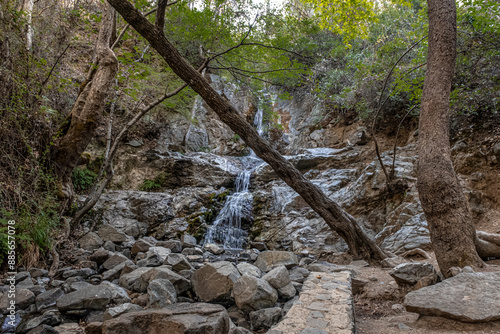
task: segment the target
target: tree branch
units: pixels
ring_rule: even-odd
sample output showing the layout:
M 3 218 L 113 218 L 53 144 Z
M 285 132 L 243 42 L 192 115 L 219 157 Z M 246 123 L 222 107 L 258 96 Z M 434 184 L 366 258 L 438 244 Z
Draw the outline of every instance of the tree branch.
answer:
M 168 0 L 158 0 L 158 4 L 157 8 L 155 25 L 159 28 L 159 30 L 163 32 L 164 30 L 165 19 L 165 15 L 166 7 L 168 3 Z

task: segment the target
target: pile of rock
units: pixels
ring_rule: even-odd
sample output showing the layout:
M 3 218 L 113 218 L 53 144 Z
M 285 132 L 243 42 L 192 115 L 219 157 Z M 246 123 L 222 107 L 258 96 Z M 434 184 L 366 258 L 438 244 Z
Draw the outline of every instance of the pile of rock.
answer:
M 168 333 L 183 333 L 188 330 L 198 330 L 202 333 L 247 333 L 251 330 L 265 330 L 277 323 L 291 306 L 309 271 L 299 265 L 296 255 L 290 252 L 249 250 L 235 256 L 224 254 L 224 250 L 215 245 L 208 245 L 203 249 L 197 244 L 196 239 L 186 234 L 180 239 L 159 241 L 149 236 L 136 240 L 105 224 L 95 233 L 91 232 L 80 239 L 80 247 L 74 253 L 79 262 L 74 266 L 60 269 L 51 278 L 46 270 L 33 268 L 16 275 L 16 305 L 18 312 L 14 323 L 6 316 L 8 299 L 5 287 L 0 289 L 0 303 L 2 311 L 2 333 L 77 333 L 79 323 L 86 323 L 85 333 L 142 333 L 169 326 Z

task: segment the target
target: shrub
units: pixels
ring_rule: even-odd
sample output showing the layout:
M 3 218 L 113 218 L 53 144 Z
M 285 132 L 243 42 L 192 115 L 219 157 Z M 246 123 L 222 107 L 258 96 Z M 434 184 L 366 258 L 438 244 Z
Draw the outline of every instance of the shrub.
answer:
M 77 191 L 84 191 L 90 189 L 93 185 L 97 177 L 97 174 L 90 170 L 86 168 L 75 168 L 72 173 L 72 181 L 74 186 Z

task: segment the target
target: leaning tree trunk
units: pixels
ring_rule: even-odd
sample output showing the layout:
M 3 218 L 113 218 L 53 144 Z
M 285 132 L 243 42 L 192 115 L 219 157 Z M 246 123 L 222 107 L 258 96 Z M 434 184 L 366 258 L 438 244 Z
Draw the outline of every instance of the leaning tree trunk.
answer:
M 278 176 L 292 188 L 325 220 L 328 225 L 346 241 L 352 254 L 356 257 L 382 259 L 387 257 L 375 243 L 362 229 L 356 221 L 337 204 L 331 200 L 317 187 L 308 180 L 290 163 L 271 147 L 269 143 L 259 136 L 257 132 L 232 105 L 229 101 L 225 99 L 214 90 L 202 75 L 187 62 L 166 38 L 160 25 L 153 25 L 131 4 L 126 0 L 107 0 L 136 31 L 140 33 L 165 60 L 174 72 L 205 100 L 208 105 L 216 112 L 220 119 L 242 138 L 249 147 L 253 149 L 255 153 L 272 167 Z
M 418 188 L 420 200 L 429 226 L 433 248 L 442 273 L 447 277 L 451 276 L 450 268 L 454 267 L 475 266 L 481 266 L 482 262 L 476 251 L 475 244 L 476 234 L 469 209 L 467 199 L 463 193 L 452 163 L 449 137 L 450 115 L 449 106 L 452 81 L 456 57 L 456 7 L 454 0 L 428 0 L 429 28 L 429 48 L 426 73 L 422 97 L 419 130 L 419 143 Z
M 60 190 L 61 196 L 67 198 L 73 198 L 73 190 L 70 177 L 73 169 L 77 164 L 81 155 L 84 151 L 92 138 L 96 127 L 103 113 L 106 100 L 108 95 L 108 91 L 112 84 L 117 72 L 118 66 L 117 58 L 110 48 L 110 41 L 113 31 L 113 24 L 115 12 L 111 5 L 106 5 L 106 10 L 103 16 L 96 48 L 96 61 L 87 81 L 85 83 L 70 113 L 61 126 L 59 132 L 61 136 L 54 153 L 54 159 L 56 166 L 56 171 L 59 178 Z

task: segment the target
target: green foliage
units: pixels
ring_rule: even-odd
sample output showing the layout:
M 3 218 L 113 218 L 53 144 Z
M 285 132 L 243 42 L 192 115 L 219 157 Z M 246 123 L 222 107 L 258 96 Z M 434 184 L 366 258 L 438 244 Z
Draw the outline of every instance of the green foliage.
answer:
M 151 192 L 160 190 L 163 187 L 168 183 L 168 180 L 170 176 L 170 173 L 162 172 L 161 171 L 153 180 L 147 179 L 146 178 L 140 186 L 139 185 L 139 190 L 143 191 L 147 191 Z
M 86 168 L 75 168 L 73 171 L 71 176 L 73 184 L 76 190 L 81 192 L 90 189 L 94 184 L 97 177 L 97 174 L 91 170 L 90 170 Z

